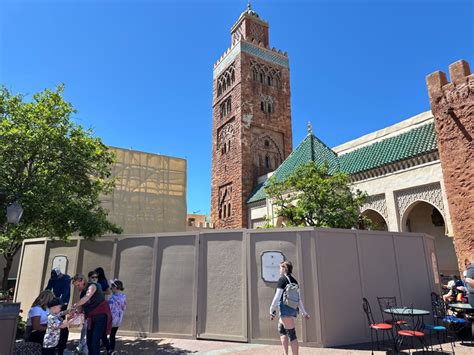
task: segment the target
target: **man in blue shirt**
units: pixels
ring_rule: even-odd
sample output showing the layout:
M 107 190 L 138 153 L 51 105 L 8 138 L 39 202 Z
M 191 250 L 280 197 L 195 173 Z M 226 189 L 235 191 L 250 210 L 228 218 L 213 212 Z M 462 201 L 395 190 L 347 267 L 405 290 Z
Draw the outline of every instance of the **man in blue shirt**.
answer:
M 53 268 L 51 272 L 51 277 L 46 288 L 47 289 L 52 290 L 56 297 L 60 298 L 62 305 L 62 309 L 66 309 L 70 299 L 71 279 L 69 275 L 63 274 L 59 268 Z

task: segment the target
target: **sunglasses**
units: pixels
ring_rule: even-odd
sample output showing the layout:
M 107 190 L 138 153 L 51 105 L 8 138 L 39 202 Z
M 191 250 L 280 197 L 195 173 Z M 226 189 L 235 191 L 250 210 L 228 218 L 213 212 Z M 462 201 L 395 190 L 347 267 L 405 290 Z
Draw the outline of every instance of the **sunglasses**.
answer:
M 91 276 L 90 279 L 98 279 L 98 276 Z

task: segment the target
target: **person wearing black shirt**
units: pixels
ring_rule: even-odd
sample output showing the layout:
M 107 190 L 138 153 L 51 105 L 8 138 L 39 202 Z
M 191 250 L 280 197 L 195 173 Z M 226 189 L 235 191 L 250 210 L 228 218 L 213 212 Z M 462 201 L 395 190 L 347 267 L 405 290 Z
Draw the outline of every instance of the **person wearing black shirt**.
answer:
M 297 309 L 291 308 L 283 303 L 283 292 L 288 284 L 293 283 L 299 284 L 292 274 L 293 267 L 291 261 L 285 261 L 280 264 L 280 274 L 282 275 L 278 281 L 277 287 L 275 293 L 270 309 L 270 317 L 272 321 L 276 314 L 276 310 L 279 309 L 280 315 L 278 325 L 278 329 L 282 346 L 284 350 L 284 354 L 287 355 L 289 344 L 291 345 L 292 353 L 293 354 L 297 355 L 299 350 L 295 327 L 295 322 L 298 312 L 301 311 L 302 316 L 307 319 L 309 319 L 309 315 L 305 309 L 301 297 Z
M 86 282 L 85 277 L 81 274 L 77 274 L 73 279 L 73 284 L 80 292 L 80 299 L 74 306 L 74 308 L 82 306 L 87 323 L 87 344 L 89 355 L 100 355 L 100 340 L 102 339 L 103 342 L 108 351 L 110 349 L 107 337 L 111 330 L 112 322 L 112 318 L 108 304 L 100 287 L 99 287 L 93 282 Z

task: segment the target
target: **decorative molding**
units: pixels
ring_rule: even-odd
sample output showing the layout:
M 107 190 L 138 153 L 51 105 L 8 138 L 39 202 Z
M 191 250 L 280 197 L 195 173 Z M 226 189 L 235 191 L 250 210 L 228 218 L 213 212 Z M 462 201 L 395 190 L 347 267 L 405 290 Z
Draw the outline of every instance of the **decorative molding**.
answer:
M 277 64 L 286 68 L 289 68 L 289 62 L 287 57 L 272 50 L 268 49 L 246 42 L 241 41 L 241 50 L 244 52 L 269 62 Z
M 437 208 L 443 216 L 443 217 L 446 222 L 446 214 L 443 202 L 441 187 L 440 183 L 436 182 L 431 184 L 419 186 L 409 189 L 395 192 L 395 198 L 400 219 L 402 219 L 406 212 L 409 206 L 411 206 L 414 202 L 418 201 L 422 201 L 427 202 L 431 204 Z
M 235 44 L 232 48 L 228 49 L 225 53 L 219 60 L 216 64 L 213 71 L 213 79 L 216 79 L 227 67 L 232 61 L 234 61 L 238 54 L 244 52 L 266 61 L 272 63 L 282 66 L 289 69 L 289 62 L 288 57 L 278 51 L 274 49 L 268 49 L 264 47 L 241 40 L 241 41 Z
M 385 195 L 384 193 L 380 194 L 369 196 L 364 204 L 361 208 L 361 212 L 363 212 L 367 210 L 373 210 L 377 212 L 384 217 L 384 218 L 387 224 L 388 222 L 388 218 L 387 207 Z
M 226 52 L 219 62 L 215 67 L 213 71 L 213 79 L 215 79 L 226 69 L 229 64 L 234 61 L 237 56 L 241 52 L 240 45 L 241 42 L 239 42 Z

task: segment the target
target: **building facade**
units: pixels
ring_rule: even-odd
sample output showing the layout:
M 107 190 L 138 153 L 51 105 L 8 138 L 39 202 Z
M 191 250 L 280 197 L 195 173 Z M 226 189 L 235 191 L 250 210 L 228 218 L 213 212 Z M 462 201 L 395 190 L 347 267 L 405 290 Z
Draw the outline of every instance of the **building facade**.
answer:
M 269 47 L 269 24 L 248 6 L 231 29 L 231 46 L 213 67 L 213 101 L 211 221 L 216 228 L 239 228 L 246 227 L 248 223 L 247 205 L 246 201 L 257 184 L 258 177 L 276 169 L 290 153 L 292 148 L 289 66 L 287 54 Z
M 310 132 L 304 140 L 273 174 L 279 181 L 290 174 L 301 165 L 311 160 L 317 163 L 329 162 L 330 172 L 338 170 L 350 174 L 353 188 L 366 192 L 369 197 L 361 210 L 362 214 L 372 220 L 376 229 L 397 232 L 414 232 L 427 233 L 435 238 L 440 273 L 451 274 L 459 272 L 453 244 L 453 229 L 448 206 L 448 201 L 438 149 L 433 114 L 428 111 L 381 130 L 369 134 L 331 149 Z M 271 199 L 266 196 L 265 189 L 267 179 L 263 177 L 261 183 L 248 200 L 249 228 L 257 228 L 269 222 L 275 226 L 284 225 L 284 221 L 279 217 Z
M 473 77 L 466 62 L 460 61 L 450 66 L 451 84 L 447 81 L 444 73 L 436 72 L 428 77 L 427 84 L 433 113 L 428 111 L 331 149 L 311 133 L 292 151 L 290 94 L 288 56 L 269 47 L 268 24 L 248 7 L 231 29 L 231 46 L 214 66 L 213 97 L 213 132 L 211 218 L 216 228 L 256 228 L 270 224 L 279 226 L 285 223 L 277 215 L 272 202 L 265 194 L 268 177 L 274 174 L 278 181 L 290 175 L 299 166 L 309 161 L 329 163 L 330 171 L 343 171 L 350 175 L 353 188 L 364 191 L 370 196 L 360 212 L 374 222 L 375 228 L 388 231 L 426 233 L 435 237 L 440 273 L 451 274 L 463 269 L 465 259 L 474 258 L 474 238 L 472 234 L 474 217 L 473 160 Z M 454 239 L 458 240 L 455 253 Z

